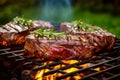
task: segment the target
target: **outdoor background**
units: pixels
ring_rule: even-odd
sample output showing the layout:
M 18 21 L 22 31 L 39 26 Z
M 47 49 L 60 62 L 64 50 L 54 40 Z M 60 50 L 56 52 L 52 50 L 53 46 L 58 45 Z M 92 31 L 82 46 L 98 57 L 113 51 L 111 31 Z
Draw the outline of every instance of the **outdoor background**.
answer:
M 35 19 L 48 21 L 58 23 L 66 21 L 83 20 L 84 22 L 100 26 L 101 27 L 116 35 L 116 36 L 120 38 L 120 0 L 0 0 L 0 25 L 2 25 L 7 23 L 13 19 L 14 17 L 18 16 L 22 17 L 20 16 L 30 19 L 35 20 Z

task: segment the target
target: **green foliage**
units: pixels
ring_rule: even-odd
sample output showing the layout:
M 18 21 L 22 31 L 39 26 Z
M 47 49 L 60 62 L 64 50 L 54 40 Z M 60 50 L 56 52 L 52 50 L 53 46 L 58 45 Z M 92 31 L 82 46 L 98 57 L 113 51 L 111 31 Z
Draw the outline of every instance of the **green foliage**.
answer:
M 0 1 L 0 25 L 3 25 L 7 23 L 13 19 L 14 17 L 24 15 L 23 12 L 23 10 L 27 9 L 29 7 L 30 8 L 32 6 L 36 4 L 36 0 L 4 0 Z

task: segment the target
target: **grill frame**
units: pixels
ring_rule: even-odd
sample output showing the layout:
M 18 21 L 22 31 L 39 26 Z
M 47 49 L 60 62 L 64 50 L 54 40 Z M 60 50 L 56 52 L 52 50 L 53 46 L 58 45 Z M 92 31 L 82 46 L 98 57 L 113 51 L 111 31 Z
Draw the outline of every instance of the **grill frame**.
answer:
M 16 66 L 14 65 L 14 69 L 13 67 L 10 74 L 13 75 L 13 73 L 15 74 L 16 78 L 20 78 L 16 80 L 24 80 L 27 78 L 23 79 L 22 75 L 22 71 L 25 70 L 30 70 L 30 72 L 36 72 L 37 70 L 44 69 L 49 69 L 51 70 L 43 75 L 43 76 L 47 76 L 48 75 L 56 73 L 54 72 L 59 72 L 63 74 L 64 75 L 56 77 L 57 80 L 65 79 L 67 77 L 72 77 L 69 79 L 73 79 L 74 75 L 81 73 L 83 72 L 81 71 L 89 71 L 89 70 L 94 68 L 95 67 L 99 67 L 97 66 L 101 67 L 101 65 L 104 66 L 108 67 L 108 68 L 101 70 L 98 72 L 97 71 L 93 73 L 93 72 L 88 75 L 87 75 L 83 77 L 82 76 L 82 80 L 100 80 L 102 79 L 95 78 L 97 77 L 95 76 L 105 75 L 105 74 L 110 75 L 107 78 L 103 79 L 102 80 L 119 80 L 120 78 L 120 72 L 117 73 L 117 74 L 110 73 L 109 70 L 111 70 L 115 68 L 116 71 L 116 68 L 119 72 L 120 71 L 120 39 L 116 39 L 116 41 L 115 45 L 111 51 L 107 52 L 96 53 L 98 54 L 96 58 L 91 59 L 87 60 L 84 60 L 81 62 L 76 63 L 68 65 L 66 63 L 66 66 L 56 69 L 49 68 L 49 67 L 54 66 L 59 64 L 63 64 L 65 65 L 64 63 L 59 60 L 57 61 L 55 61 L 51 64 L 49 64 L 43 65 L 44 62 L 49 62 L 48 60 L 44 60 L 36 59 L 36 57 L 31 57 L 26 54 L 24 48 L 23 50 L 23 45 L 18 45 L 20 46 L 16 45 L 7 47 L 1 46 L 0 49 L 0 57 L 5 58 L 3 59 L 9 61 L 9 60 L 13 62 L 13 64 L 17 64 Z M 68 73 L 66 74 L 63 70 L 70 68 L 73 67 L 80 69 L 79 70 L 72 72 L 68 74 Z M 93 63 L 93 65 L 89 67 L 85 68 L 81 68 L 78 66 L 85 63 L 89 63 L 87 62 L 92 63 Z M 17 77 L 20 76 L 15 73 L 17 72 L 18 70 L 20 75 L 21 73 L 21 77 Z M 113 67 L 112 64 L 115 62 L 112 61 L 116 61 L 117 62 L 116 66 L 114 63 Z M 97 62 L 96 63 L 97 59 L 103 61 L 101 62 Z M 31 80 L 32 79 L 30 75 L 26 75 L 29 76 L 29 80 Z M 33 67 L 36 65 L 38 65 L 38 67 L 36 68 Z M 112 62 L 113 62 L 113 63 L 109 63 Z M 28 66 L 30 67 L 27 67 Z

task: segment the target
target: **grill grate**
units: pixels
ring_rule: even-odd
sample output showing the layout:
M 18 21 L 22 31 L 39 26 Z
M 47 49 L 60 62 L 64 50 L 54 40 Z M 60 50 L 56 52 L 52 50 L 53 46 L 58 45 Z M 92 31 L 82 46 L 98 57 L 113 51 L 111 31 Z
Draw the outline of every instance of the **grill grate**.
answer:
M 3 60 L 12 60 L 14 64 L 17 64 L 13 70 L 13 72 L 20 71 L 20 73 L 21 75 L 24 70 L 30 70 L 31 74 L 32 72 L 34 73 L 35 71 L 35 73 L 39 70 L 44 70 L 44 71 L 45 73 L 41 76 L 44 77 L 44 80 L 46 79 L 48 75 L 56 75 L 55 79 L 60 80 L 65 80 L 69 78 L 69 80 L 76 80 L 76 75 L 78 79 L 85 80 L 119 80 L 120 78 L 120 40 L 118 39 L 117 38 L 115 45 L 111 51 L 110 52 L 106 52 L 100 53 L 95 58 L 87 60 L 72 60 L 77 62 L 68 64 L 66 61 L 60 60 L 53 61 L 43 60 L 38 59 L 35 57 L 31 57 L 26 54 L 23 48 L 23 46 L 12 47 L 2 48 L 0 50 L 0 57 L 3 58 L 5 59 Z M 76 70 L 71 72 L 66 72 L 66 70 L 71 69 L 75 68 L 74 69 Z M 84 65 L 87 65 L 87 67 L 84 67 Z M 45 71 L 46 69 L 47 71 L 46 73 Z M 20 80 L 19 78 L 18 80 Z M 25 80 L 24 78 L 23 80 Z M 29 80 L 31 80 L 30 78 Z

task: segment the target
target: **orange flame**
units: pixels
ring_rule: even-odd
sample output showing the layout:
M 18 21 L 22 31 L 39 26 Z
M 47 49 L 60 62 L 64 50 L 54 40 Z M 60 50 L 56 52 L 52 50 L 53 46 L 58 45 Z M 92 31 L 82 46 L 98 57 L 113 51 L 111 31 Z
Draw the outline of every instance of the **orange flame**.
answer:
M 51 74 L 47 76 L 43 76 L 43 74 L 51 70 L 47 69 L 41 69 L 43 70 L 38 70 L 35 76 L 35 80 L 56 80 L 56 76 L 57 77 L 62 75 L 62 73 L 57 72 L 53 74 Z M 62 62 L 69 65 L 70 64 L 74 64 L 78 62 L 77 60 L 62 60 Z M 73 72 L 78 70 L 78 68 L 72 67 L 71 68 L 64 70 L 64 72 L 69 73 Z M 86 63 L 81 65 L 80 66 L 80 67 L 85 68 L 89 67 L 93 64 L 91 63 Z M 81 72 L 82 76 L 80 75 L 73 76 L 74 79 L 76 80 L 80 80 L 83 76 L 84 74 L 82 73 Z M 57 65 L 52 68 L 57 69 L 58 69 L 65 66 L 64 64 L 60 64 L 58 65 Z M 98 68 L 94 68 L 95 71 L 100 71 L 100 67 L 96 67 Z M 42 65 L 47 65 L 49 63 L 54 63 L 51 61 L 47 62 L 46 64 L 46 62 Z M 62 79 L 63 80 L 70 80 L 71 77 L 66 77 L 68 78 Z
M 91 63 L 87 63 L 80 65 L 80 67 L 85 68 L 91 66 Z
M 49 69 L 41 69 L 43 70 L 38 70 L 35 76 L 35 80 L 55 80 L 55 79 L 57 76 L 61 76 L 63 74 L 59 73 L 55 72 L 57 73 L 55 73 L 44 77 L 43 74 L 49 71 Z M 73 64 L 79 62 L 76 60 L 62 60 L 63 63 L 68 64 Z M 78 70 L 79 69 L 72 67 L 74 68 L 71 68 L 64 70 L 64 72 L 69 73 L 73 72 L 74 71 Z M 54 66 L 54 69 L 60 68 L 66 66 L 63 64 L 59 65 Z M 77 80 L 81 78 L 80 76 L 75 76 L 73 77 Z M 69 77 L 64 80 L 69 80 L 70 78 Z M 46 61 L 43 65 L 47 65 Z M 47 62 L 50 63 L 54 63 L 51 61 Z
M 38 70 L 35 77 L 36 80 L 43 80 L 42 77 L 42 76 L 44 72 L 44 70 Z
M 69 64 L 73 64 L 79 62 L 76 60 L 62 60 L 62 62 Z

